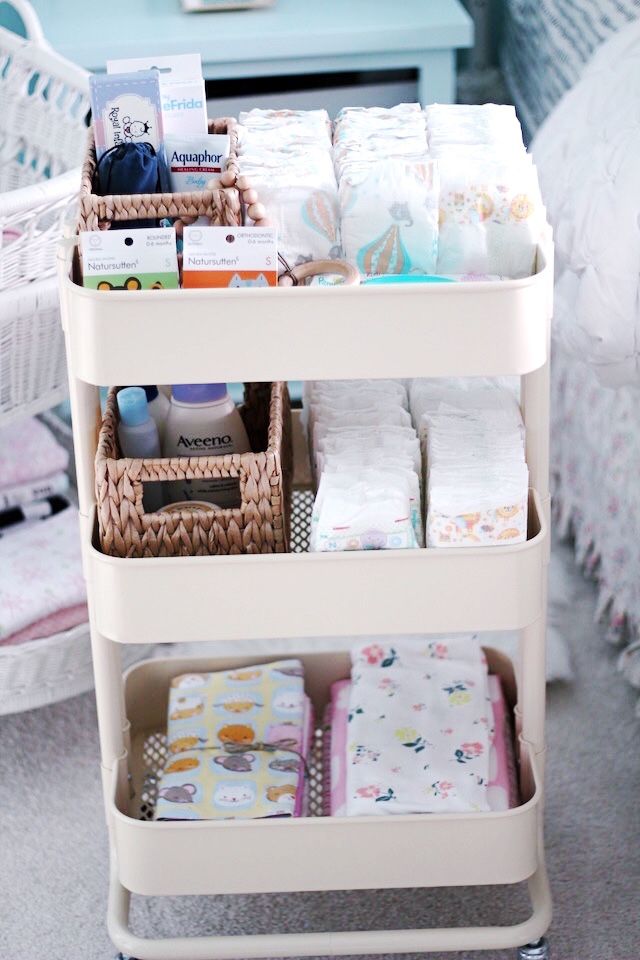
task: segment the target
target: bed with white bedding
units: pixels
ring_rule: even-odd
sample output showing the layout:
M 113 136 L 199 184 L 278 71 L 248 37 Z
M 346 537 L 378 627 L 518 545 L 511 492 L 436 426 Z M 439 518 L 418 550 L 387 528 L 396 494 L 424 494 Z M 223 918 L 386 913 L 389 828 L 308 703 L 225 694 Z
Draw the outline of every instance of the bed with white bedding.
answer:
M 640 687 L 640 18 L 640 0 L 508 0 L 501 61 L 513 98 L 530 135 L 536 132 L 532 147 L 556 241 L 556 278 L 552 386 L 552 467 L 555 481 L 554 504 L 562 531 L 574 534 L 577 559 L 599 584 L 599 612 L 609 623 L 611 639 L 624 645 L 620 663 L 630 680 Z
M 500 59 L 502 70 L 526 133 L 531 137 L 566 91 L 576 83 L 593 52 L 607 39 L 640 15 L 640 0 L 503 0 L 504 8 L 502 41 L 500 47 Z

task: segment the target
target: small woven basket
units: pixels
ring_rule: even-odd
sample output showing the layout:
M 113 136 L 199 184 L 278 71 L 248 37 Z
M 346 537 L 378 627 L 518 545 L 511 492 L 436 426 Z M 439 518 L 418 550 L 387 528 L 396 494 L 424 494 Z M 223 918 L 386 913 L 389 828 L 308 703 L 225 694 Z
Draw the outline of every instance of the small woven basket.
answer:
M 94 191 L 97 162 L 93 130 L 89 134 L 87 154 L 83 165 L 80 195 L 79 231 L 107 229 L 113 221 L 208 216 L 213 226 L 236 226 L 242 223 L 241 199 L 238 189 L 234 186 L 198 192 L 98 196 Z M 238 134 L 236 121 L 232 118 L 222 118 L 209 121 L 209 133 L 230 135 L 230 152 L 227 167 L 228 180 L 238 176 L 237 155 Z
M 216 456 L 146 460 L 121 457 L 117 438 L 118 416 L 116 387 L 110 390 L 100 433 L 95 465 L 99 537 L 103 553 L 118 557 L 148 557 L 282 553 L 288 551 L 292 469 L 291 414 L 288 390 L 285 382 L 245 384 L 245 401 L 240 411 L 254 452 Z M 144 482 L 238 477 L 242 505 L 237 509 L 145 513 L 143 505 Z

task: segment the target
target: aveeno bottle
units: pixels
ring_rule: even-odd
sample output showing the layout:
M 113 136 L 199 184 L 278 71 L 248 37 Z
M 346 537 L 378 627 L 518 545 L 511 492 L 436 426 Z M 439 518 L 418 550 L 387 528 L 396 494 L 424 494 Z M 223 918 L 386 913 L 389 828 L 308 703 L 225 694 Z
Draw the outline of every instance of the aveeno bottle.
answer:
M 165 426 L 163 453 L 164 457 L 194 457 L 248 452 L 251 448 L 242 419 L 224 383 L 190 385 L 179 384 L 172 387 L 171 403 Z M 171 481 L 166 485 L 170 501 L 198 500 L 212 503 L 223 509 L 240 506 L 239 480 L 233 477 L 218 479 L 204 478 L 191 480 Z

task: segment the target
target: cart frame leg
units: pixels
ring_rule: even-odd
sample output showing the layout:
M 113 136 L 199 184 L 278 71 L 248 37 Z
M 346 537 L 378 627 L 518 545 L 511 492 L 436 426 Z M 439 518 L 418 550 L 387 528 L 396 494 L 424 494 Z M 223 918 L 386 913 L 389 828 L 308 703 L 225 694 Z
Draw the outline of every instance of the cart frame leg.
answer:
M 551 894 L 545 865 L 541 831 L 540 835 L 538 869 L 528 880 L 531 914 L 525 921 L 514 925 L 501 926 L 334 932 L 299 934 L 247 935 L 167 938 L 161 939 L 139 937 L 129 928 L 130 893 L 118 882 L 116 856 L 113 850 L 108 913 L 108 930 L 113 943 L 123 954 L 141 960 L 253 960 L 276 957 L 342 956 L 370 954 L 391 955 L 407 953 L 430 953 L 443 951 L 490 950 L 517 948 L 542 938 L 551 921 Z

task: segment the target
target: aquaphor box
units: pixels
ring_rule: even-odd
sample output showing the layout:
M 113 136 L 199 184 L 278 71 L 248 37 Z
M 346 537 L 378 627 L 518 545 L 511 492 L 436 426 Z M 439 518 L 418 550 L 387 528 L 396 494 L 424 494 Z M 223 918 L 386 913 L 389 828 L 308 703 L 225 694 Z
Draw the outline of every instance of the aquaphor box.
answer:
M 120 290 L 175 289 L 179 287 L 175 228 L 138 228 L 133 230 L 103 231 L 87 231 L 80 234 L 82 261 L 83 286 L 104 291 Z
M 277 231 L 270 227 L 211 227 L 196 225 L 183 228 L 183 288 L 229 287 L 258 287 L 277 286 Z
M 200 53 L 170 56 L 148 57 L 112 60 L 107 61 L 107 74 L 129 73 L 157 68 L 159 76 L 163 121 L 165 134 L 177 137 L 203 135 L 208 132 L 205 88 L 203 79 Z

